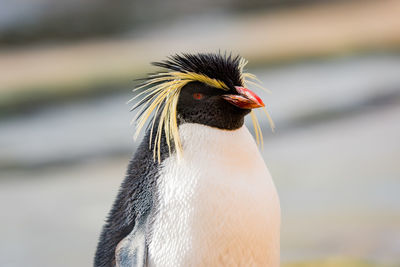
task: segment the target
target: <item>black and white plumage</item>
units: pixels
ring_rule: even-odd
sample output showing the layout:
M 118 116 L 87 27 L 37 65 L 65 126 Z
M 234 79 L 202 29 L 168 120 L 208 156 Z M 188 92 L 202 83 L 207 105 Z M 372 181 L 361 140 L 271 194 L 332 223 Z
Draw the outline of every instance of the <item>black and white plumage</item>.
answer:
M 137 120 L 139 132 L 148 123 L 144 138 L 129 166 L 127 174 L 102 232 L 95 256 L 95 266 L 269 266 L 279 266 L 279 244 L 280 214 L 279 201 L 274 184 L 253 138 L 244 124 L 244 118 L 251 110 L 257 138 L 262 140 L 261 131 L 252 109 L 264 106 L 262 100 L 245 86 L 246 78 L 254 79 L 253 75 L 242 72 L 245 62 L 242 58 L 218 54 L 184 54 L 171 57 L 165 61 L 153 64 L 168 70 L 150 76 L 143 84 L 142 100 L 134 107 L 139 109 Z

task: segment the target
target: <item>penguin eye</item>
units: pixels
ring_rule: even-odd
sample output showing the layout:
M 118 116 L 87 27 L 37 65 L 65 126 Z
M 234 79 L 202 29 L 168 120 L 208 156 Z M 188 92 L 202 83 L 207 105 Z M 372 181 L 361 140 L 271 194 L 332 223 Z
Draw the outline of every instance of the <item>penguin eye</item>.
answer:
M 199 100 L 203 99 L 204 95 L 201 93 L 195 93 L 194 92 L 193 97 L 195 100 Z

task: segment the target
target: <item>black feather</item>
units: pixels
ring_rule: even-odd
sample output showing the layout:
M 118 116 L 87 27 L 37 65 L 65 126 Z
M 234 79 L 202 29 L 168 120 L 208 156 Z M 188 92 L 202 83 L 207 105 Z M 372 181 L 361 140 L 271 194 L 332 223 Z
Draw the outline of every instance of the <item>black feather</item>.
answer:
M 182 73 L 192 72 L 204 75 L 210 78 L 216 79 L 224 82 L 229 88 L 233 88 L 235 86 L 242 86 L 241 73 L 239 66 L 241 58 L 239 55 L 233 56 L 232 54 L 210 53 L 204 53 L 192 54 L 184 53 L 180 55 L 178 54 L 171 56 L 166 60 L 158 62 L 153 62 L 152 65 L 167 69 L 173 71 L 184 72 Z
M 135 226 L 135 222 L 144 223 L 154 205 L 156 182 L 158 178 L 158 162 L 153 160 L 153 153 L 148 147 L 150 135 L 148 131 L 141 143 L 129 165 L 126 177 L 121 186 L 119 192 L 103 228 L 96 251 L 94 263 L 94 267 L 111 267 L 115 266 L 115 250 L 119 242 L 131 233 Z M 165 138 L 163 135 L 161 141 L 162 142 L 161 159 L 164 160 L 168 154 L 168 149 L 165 143 Z

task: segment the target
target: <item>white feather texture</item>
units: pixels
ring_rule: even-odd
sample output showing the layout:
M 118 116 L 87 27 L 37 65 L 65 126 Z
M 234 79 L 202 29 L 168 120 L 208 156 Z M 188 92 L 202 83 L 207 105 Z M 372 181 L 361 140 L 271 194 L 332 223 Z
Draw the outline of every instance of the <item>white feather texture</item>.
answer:
M 280 228 L 280 209 L 278 196 L 270 174 L 249 131 L 245 126 L 235 131 L 222 130 L 198 124 L 184 124 L 179 127 L 179 133 L 182 141 L 183 157 L 179 163 L 176 154 L 172 155 L 164 161 L 158 183 L 158 205 L 155 213 L 148 253 L 149 266 L 175 267 L 184 266 L 262 266 L 275 267 L 279 266 Z

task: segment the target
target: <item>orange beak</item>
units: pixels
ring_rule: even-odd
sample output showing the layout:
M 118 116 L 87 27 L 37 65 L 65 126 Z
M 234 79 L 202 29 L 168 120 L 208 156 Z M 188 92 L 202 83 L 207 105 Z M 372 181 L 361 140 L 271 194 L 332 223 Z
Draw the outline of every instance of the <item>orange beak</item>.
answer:
M 251 109 L 255 108 L 264 107 L 265 105 L 261 99 L 260 97 L 250 90 L 246 88 L 238 86 L 235 86 L 236 91 L 237 89 L 238 95 L 234 94 L 222 95 L 222 98 L 226 100 L 230 103 L 240 108 L 245 109 Z

